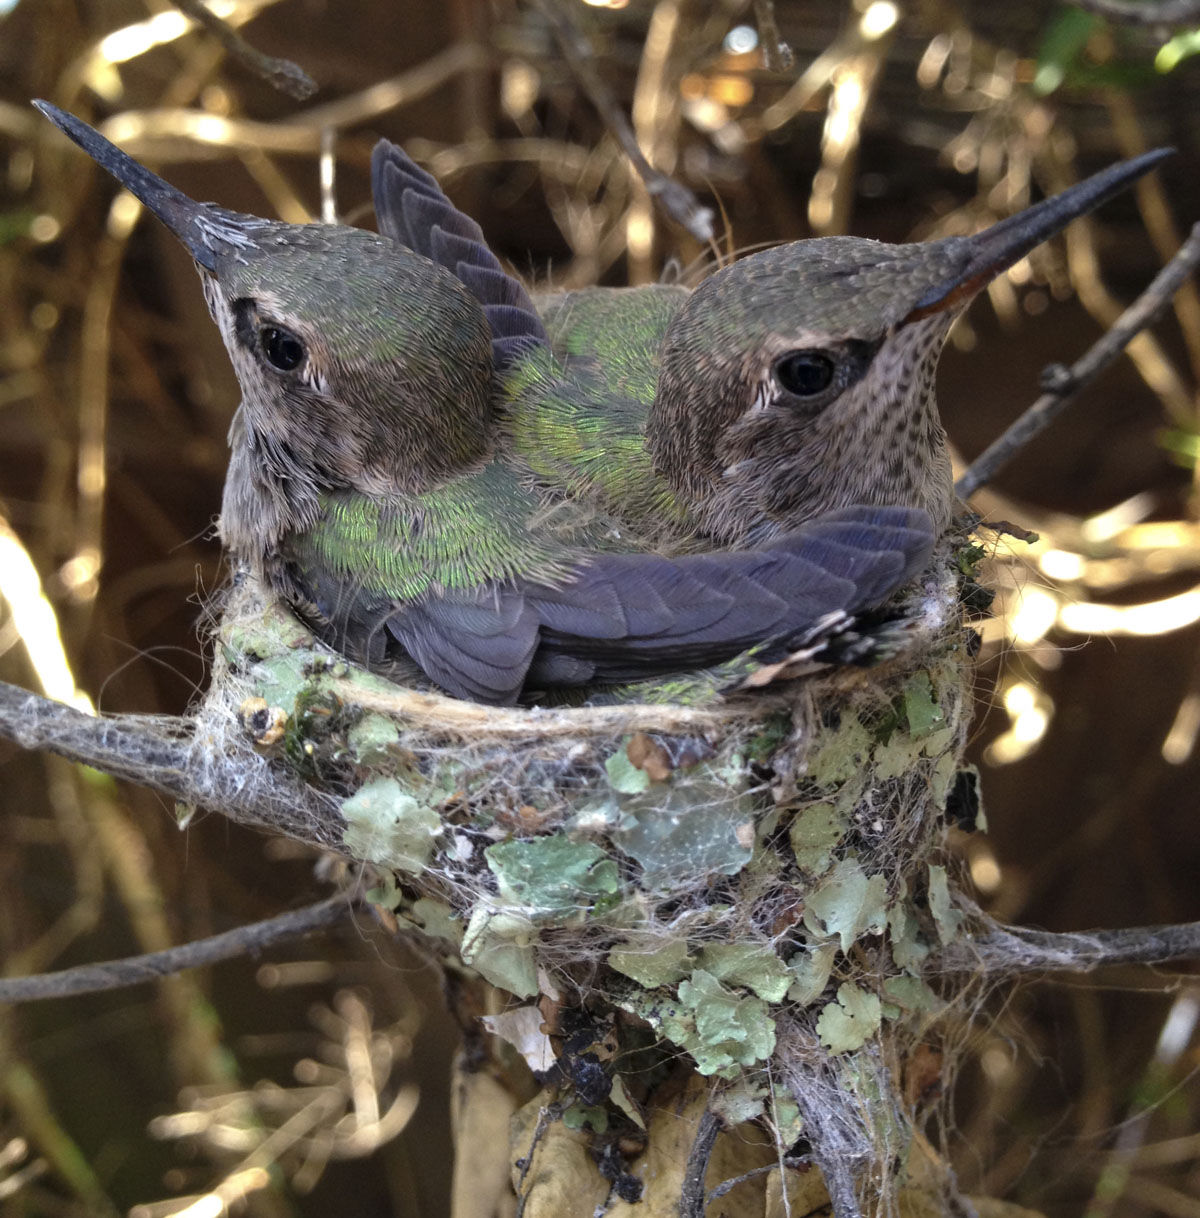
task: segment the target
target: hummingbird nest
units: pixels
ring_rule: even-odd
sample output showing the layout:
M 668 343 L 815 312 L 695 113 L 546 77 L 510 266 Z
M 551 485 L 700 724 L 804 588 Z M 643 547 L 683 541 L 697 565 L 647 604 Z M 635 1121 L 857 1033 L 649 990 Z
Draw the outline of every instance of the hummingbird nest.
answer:
M 557 1084 L 557 1115 L 575 1129 L 637 1132 L 647 1089 L 682 1053 L 713 1083 L 707 1102 L 728 1127 L 751 1121 L 769 1133 L 770 1157 L 805 1154 L 822 1167 L 831 1196 L 847 1163 L 857 1193 L 895 1201 L 926 1086 L 913 1076 L 917 1049 L 948 1002 L 925 980 L 925 960 L 966 932 L 974 908 L 958 899 L 942 848 L 951 819 L 969 814 L 975 787 L 961 761 L 971 714 L 969 638 L 960 604 L 964 573 L 980 551 L 946 548 L 898 606 L 890 628 L 896 656 L 873 667 L 834 667 L 797 657 L 811 675 L 725 696 L 714 693 L 729 672 L 628 687 L 590 705 L 519 709 L 486 707 L 392 684 L 331 653 L 245 576 L 229 593 L 217 639 L 214 680 L 199 713 L 198 738 L 219 755 L 246 753 L 246 782 L 266 781 L 270 767 L 287 765 L 329 796 L 328 821 L 299 827 L 281 805 L 278 829 L 332 846 L 368 867 L 372 899 L 400 924 L 436 942 L 450 968 L 472 971 L 514 998 L 490 1028 L 517 1046 L 543 1082 Z

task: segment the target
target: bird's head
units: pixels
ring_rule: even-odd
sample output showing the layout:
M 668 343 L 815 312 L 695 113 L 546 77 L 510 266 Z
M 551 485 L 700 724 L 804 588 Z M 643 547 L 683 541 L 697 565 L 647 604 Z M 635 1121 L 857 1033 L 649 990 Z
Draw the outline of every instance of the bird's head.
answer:
M 802 241 L 754 254 L 718 272 L 699 286 L 674 318 L 666 334 L 649 437 L 655 460 L 709 532 L 731 541 L 746 539 L 745 521 L 758 521 L 750 536 L 763 536 L 792 526 L 822 510 L 857 502 L 902 503 L 925 508 L 941 526 L 948 522 L 953 506 L 950 466 L 934 396 L 935 369 L 949 326 L 982 287 L 1072 220 L 1121 190 L 1170 153 L 1162 149 L 1115 166 L 978 234 L 917 244 L 894 245 L 845 236 Z
M 281 223 L 194 201 L 122 152 L 88 125 L 43 101 L 38 108 L 157 215 L 193 255 L 209 307 L 226 345 L 244 397 L 233 443 L 247 445 L 258 475 L 298 491 L 349 489 L 372 495 L 421 492 L 481 460 L 490 446 L 492 369 L 489 326 L 478 304 L 451 273 L 384 237 L 341 225 Z

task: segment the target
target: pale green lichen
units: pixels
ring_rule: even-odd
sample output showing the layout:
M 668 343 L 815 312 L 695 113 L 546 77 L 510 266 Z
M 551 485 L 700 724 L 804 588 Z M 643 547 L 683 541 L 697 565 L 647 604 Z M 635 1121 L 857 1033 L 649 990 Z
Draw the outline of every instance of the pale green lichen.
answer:
M 537 936 L 537 929 L 530 918 L 512 911 L 491 909 L 479 904 L 474 910 L 462 939 L 462 959 L 491 983 L 520 997 L 532 997 L 538 993 L 537 966 L 533 945 Z
M 818 887 L 807 895 L 804 921 L 810 932 L 819 937 L 834 936 L 838 937 L 845 953 L 864 932 L 883 930 L 887 920 L 887 883 L 883 874 L 868 876 L 856 859 L 846 858 L 838 861 Z
M 779 1003 L 787 992 L 793 978 L 787 967 L 768 945 L 744 943 L 718 943 L 704 945 L 699 955 L 700 967 L 720 982 L 748 989 L 766 1002 Z
M 730 1078 L 738 1076 L 738 1066 L 747 1067 L 768 1059 L 775 1046 L 775 1028 L 766 1003 L 761 999 L 742 995 L 724 985 L 706 970 L 698 969 L 679 984 L 676 1001 L 659 1004 L 654 1002 L 636 1003 L 631 1009 L 645 1017 L 669 1039 L 692 1056 L 701 1074 Z
M 515 907 L 521 907 L 532 921 L 574 921 L 583 917 L 592 907 L 609 905 L 620 888 L 617 864 L 598 846 L 589 842 L 576 842 L 562 836 L 514 839 L 489 847 L 485 853 L 488 867 L 496 877 L 501 897 Z
M 420 873 L 432 858 L 435 836 L 443 829 L 438 812 L 404 789 L 396 778 L 382 777 L 370 780 L 351 797 L 342 802 L 341 811 L 347 825 L 344 836 L 347 847 L 357 858 L 405 872 Z
M 689 974 L 694 962 L 685 940 L 673 940 L 651 947 L 632 941 L 618 942 L 608 954 L 607 961 L 614 970 L 631 978 L 646 989 L 654 989 L 676 983 Z
M 860 1048 L 879 1031 L 882 1017 L 882 1007 L 879 997 L 850 982 L 845 982 L 838 988 L 836 1001 L 826 1005 L 817 1019 L 816 1028 L 822 1042 L 832 1053 L 837 1054 Z

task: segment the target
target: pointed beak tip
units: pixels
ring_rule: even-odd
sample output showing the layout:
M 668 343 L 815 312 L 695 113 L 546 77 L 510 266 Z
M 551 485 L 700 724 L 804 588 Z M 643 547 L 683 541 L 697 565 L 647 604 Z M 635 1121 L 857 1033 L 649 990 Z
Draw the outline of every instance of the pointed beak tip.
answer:
M 63 132 L 72 138 L 76 138 L 74 133 L 80 124 L 79 120 L 57 106 L 43 99 L 33 99 L 31 103 L 41 114 Z
M 202 207 L 116 146 L 98 131 L 79 118 L 44 100 L 36 99 L 31 103 L 100 166 L 130 191 L 180 239 L 196 261 L 206 270 L 214 271 L 216 254 L 204 238 L 190 224 Z
M 1061 193 L 1013 215 L 967 240 L 975 245 L 976 256 L 959 271 L 930 290 L 917 302 L 907 320 L 915 320 L 933 313 L 946 311 L 971 299 L 980 289 L 1038 245 L 1066 227 L 1071 221 L 1099 206 L 1113 196 L 1131 186 L 1177 152 L 1173 146 L 1163 146 L 1115 164 Z

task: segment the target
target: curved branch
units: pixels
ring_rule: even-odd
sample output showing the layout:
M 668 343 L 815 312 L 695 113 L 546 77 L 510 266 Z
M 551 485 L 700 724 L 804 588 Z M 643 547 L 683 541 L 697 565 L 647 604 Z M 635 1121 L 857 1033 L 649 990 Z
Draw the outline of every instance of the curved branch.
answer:
M 998 925 L 990 933 L 948 945 L 929 964 L 938 973 L 972 972 L 1007 976 L 1035 972 L 1089 972 L 1104 966 L 1133 963 L 1156 964 L 1179 960 L 1200 959 L 1200 922 L 1084 932 L 1055 933 Z
M 89 716 L 67 705 L 0 681 L 0 735 L 27 750 L 45 750 L 158 791 L 177 800 L 217 811 L 242 824 L 286 835 L 312 845 L 344 851 L 341 841 L 343 824 L 335 798 L 307 786 L 250 749 L 230 749 L 228 739 L 217 748 L 198 731 L 196 722 L 187 718 L 143 715 Z

